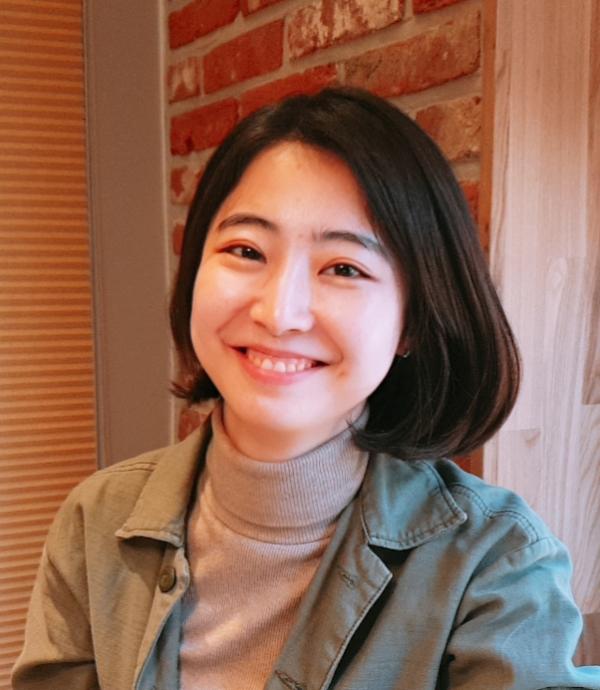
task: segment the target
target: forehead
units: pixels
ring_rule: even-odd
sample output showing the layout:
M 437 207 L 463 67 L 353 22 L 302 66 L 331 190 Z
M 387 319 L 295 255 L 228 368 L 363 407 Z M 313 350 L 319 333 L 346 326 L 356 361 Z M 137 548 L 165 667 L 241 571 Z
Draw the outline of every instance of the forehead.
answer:
M 276 222 L 283 223 L 288 219 L 296 223 L 301 219 L 305 224 L 325 222 L 328 217 L 339 217 L 338 223 L 345 221 L 360 225 L 366 230 L 372 230 L 367 201 L 361 188 L 347 164 L 332 153 L 298 142 L 281 142 L 260 153 L 248 166 L 237 185 L 225 199 L 213 222 L 218 223 L 230 213 L 241 210 L 265 215 Z

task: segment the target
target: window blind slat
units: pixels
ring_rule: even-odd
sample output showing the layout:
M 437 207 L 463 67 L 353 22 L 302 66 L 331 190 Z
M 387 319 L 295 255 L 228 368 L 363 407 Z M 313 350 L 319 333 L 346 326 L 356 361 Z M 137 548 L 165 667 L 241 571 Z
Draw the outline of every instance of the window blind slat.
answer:
M 24 623 L 31 590 L 49 523 L 70 489 L 96 468 L 96 424 L 89 241 L 87 222 L 84 74 L 81 0 L 0 0 L 0 690 L 9 690 L 9 672 L 22 646 Z

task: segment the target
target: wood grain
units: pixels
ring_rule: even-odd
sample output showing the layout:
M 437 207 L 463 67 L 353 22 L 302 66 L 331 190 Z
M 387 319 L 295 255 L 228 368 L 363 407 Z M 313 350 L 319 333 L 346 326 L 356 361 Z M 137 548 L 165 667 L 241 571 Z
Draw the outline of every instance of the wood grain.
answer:
M 592 42 L 590 60 L 589 121 L 589 140 L 588 179 L 590 192 L 588 196 L 588 223 L 591 230 L 590 243 L 590 263 L 589 270 L 590 282 L 589 291 L 592 296 L 587 323 L 590 327 L 585 369 L 583 403 L 590 405 L 600 405 L 600 326 L 600 254 L 600 41 L 597 37 L 600 27 L 600 1 L 593 2 L 591 24 L 595 29 L 596 39 Z
M 600 611 L 600 360 L 599 318 L 600 276 L 599 254 L 600 227 L 600 111 L 598 89 L 600 81 L 600 34 L 598 30 L 600 0 L 550 0 L 540 3 L 505 0 L 486 6 L 496 13 L 491 189 L 491 271 L 520 345 L 524 370 L 523 385 L 515 410 L 501 431 L 484 449 L 484 477 L 523 495 L 569 547 L 574 561 L 573 592 L 585 612 Z
M 600 613 L 588 614 L 584 616 L 584 630 L 575 659 L 577 665 L 600 665 Z

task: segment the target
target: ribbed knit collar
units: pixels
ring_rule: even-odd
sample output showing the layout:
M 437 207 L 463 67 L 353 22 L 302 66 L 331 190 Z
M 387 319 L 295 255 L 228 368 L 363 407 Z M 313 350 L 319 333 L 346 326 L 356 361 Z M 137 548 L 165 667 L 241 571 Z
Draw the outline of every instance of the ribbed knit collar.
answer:
M 283 462 L 263 462 L 244 456 L 233 446 L 224 429 L 221 404 L 211 414 L 213 436 L 207 451 L 206 462 L 207 472 L 202 490 L 202 498 L 216 517 L 231 529 L 243 535 L 259 541 L 285 544 L 314 542 L 329 537 L 339 515 L 356 494 L 363 480 L 369 454 L 356 448 L 352 440 L 351 429 L 347 429 L 320 446 L 305 454 Z M 365 408 L 355 425 L 360 428 L 366 424 L 368 413 Z

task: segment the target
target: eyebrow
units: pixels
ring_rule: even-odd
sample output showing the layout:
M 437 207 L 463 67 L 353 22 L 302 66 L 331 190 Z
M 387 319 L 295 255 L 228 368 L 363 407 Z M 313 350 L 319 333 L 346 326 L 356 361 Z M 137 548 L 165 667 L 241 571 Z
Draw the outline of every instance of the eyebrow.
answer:
M 387 256 L 382 246 L 378 240 L 372 236 L 347 230 L 339 229 L 327 229 L 319 233 L 314 233 L 314 237 L 318 242 L 337 241 L 345 241 L 357 244 L 384 257 Z M 251 214 L 239 213 L 241 214 L 233 214 L 222 221 L 218 224 L 217 229 L 219 231 L 239 225 L 255 225 L 272 232 L 278 232 L 279 228 L 276 224 L 262 217 Z

